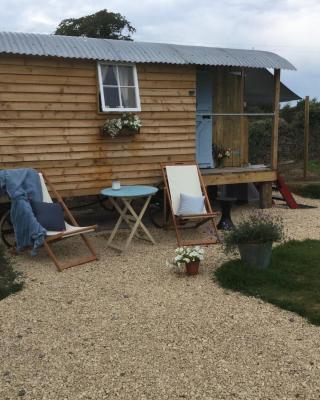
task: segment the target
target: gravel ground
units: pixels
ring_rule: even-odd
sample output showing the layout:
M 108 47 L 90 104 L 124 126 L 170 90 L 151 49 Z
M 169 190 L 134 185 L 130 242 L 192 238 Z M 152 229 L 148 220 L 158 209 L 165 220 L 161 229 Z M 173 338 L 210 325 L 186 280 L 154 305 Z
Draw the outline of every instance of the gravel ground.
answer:
M 198 277 L 188 277 L 166 267 L 166 260 L 172 257 L 175 246 L 174 233 L 153 230 L 159 244 L 154 246 L 138 241 L 127 255 L 119 255 L 106 247 L 106 234 L 101 232 L 92 237 L 100 257 L 100 261 L 58 273 L 43 251 L 33 260 L 27 253 L 16 257 L 17 268 L 26 276 L 26 285 L 23 291 L 0 302 L 0 399 L 60 399 L 138 399 L 199 399 L 203 400 L 236 399 L 320 399 L 320 330 L 296 315 L 255 299 L 221 289 L 212 279 L 212 271 L 227 259 L 219 245 L 208 249 Z M 289 210 L 277 205 L 269 212 L 283 216 L 288 230 L 288 237 L 320 239 L 320 209 Z M 80 248 L 76 239 L 71 239 L 67 244 L 57 244 L 65 255 L 78 253 Z M 233 212 L 235 223 L 249 209 L 241 207 Z M 320 206 L 320 201 L 298 199 L 303 202 Z

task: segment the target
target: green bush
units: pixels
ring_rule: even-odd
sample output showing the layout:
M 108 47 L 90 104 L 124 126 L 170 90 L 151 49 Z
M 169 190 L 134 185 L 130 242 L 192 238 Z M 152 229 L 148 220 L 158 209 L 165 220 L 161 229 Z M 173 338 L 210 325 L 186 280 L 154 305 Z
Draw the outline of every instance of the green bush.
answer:
M 320 199 L 320 184 L 318 183 L 304 185 L 293 187 L 293 192 L 303 197 L 307 198 L 316 199 Z
M 301 161 L 303 156 L 304 117 L 305 100 L 301 100 L 295 105 L 287 105 L 280 109 L 279 140 L 279 162 L 292 160 Z M 259 163 L 269 164 L 271 153 L 271 142 L 272 122 L 272 118 L 264 118 L 256 117 L 254 118 L 249 118 L 249 160 L 252 164 Z M 320 102 L 316 99 L 310 99 L 310 129 L 309 152 L 310 157 L 319 160 L 320 148 Z M 272 107 L 260 105 L 261 106 L 248 106 L 246 110 L 248 112 L 256 113 L 273 112 Z
M 1 243 L 0 248 L 0 300 L 22 289 L 23 283 L 21 280 L 21 276 L 18 272 L 14 271 L 11 261 L 6 254 L 4 246 Z
M 277 217 L 273 217 L 261 211 L 252 214 L 243 220 L 232 230 L 226 232 L 224 239 L 225 248 L 226 252 L 231 252 L 235 250 L 239 244 L 246 244 L 250 243 L 253 244 L 271 242 L 276 242 L 281 240 L 283 236 L 283 224 L 281 218 Z
M 320 175 L 320 162 L 317 160 L 310 160 L 308 164 L 308 170 L 312 173 L 318 175 Z

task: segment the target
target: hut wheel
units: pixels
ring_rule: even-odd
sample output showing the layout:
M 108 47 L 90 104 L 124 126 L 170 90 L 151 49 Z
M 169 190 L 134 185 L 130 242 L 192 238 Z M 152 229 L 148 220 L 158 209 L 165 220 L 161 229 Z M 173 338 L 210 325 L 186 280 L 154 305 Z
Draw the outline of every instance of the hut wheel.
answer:
M 0 221 L 0 225 L 1 239 L 7 248 L 11 248 L 15 246 L 15 238 L 13 226 L 11 222 L 10 215 L 10 210 L 7 210 L 2 216 Z

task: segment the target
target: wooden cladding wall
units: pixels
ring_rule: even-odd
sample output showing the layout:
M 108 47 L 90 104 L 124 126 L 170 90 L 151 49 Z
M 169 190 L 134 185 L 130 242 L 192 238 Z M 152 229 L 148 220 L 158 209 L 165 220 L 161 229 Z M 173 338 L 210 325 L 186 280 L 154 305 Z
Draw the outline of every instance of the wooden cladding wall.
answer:
M 189 67 L 142 64 L 137 66 L 142 110 L 139 114 L 143 125 L 141 132 L 132 139 L 107 139 L 100 136 L 100 128 L 106 118 L 114 118 L 117 114 L 98 113 L 97 98 L 96 62 L 70 61 L 36 57 L 18 57 L 0 56 L 0 153 L 1 169 L 23 167 L 30 167 L 43 170 L 48 174 L 58 190 L 66 196 L 93 194 L 99 193 L 100 189 L 110 185 L 112 179 L 119 179 L 126 184 L 153 184 L 160 181 L 159 163 L 167 161 L 192 160 L 195 156 L 195 96 L 188 93 L 195 90 L 195 68 Z
M 246 117 L 232 116 L 214 116 L 214 125 L 213 142 L 224 148 L 231 148 L 232 152 L 231 158 L 224 161 L 225 166 L 239 167 L 248 164 L 248 125 Z M 238 69 L 224 68 L 218 67 L 214 69 L 214 113 L 239 113 L 243 112 L 244 102 L 244 92 L 243 81 Z

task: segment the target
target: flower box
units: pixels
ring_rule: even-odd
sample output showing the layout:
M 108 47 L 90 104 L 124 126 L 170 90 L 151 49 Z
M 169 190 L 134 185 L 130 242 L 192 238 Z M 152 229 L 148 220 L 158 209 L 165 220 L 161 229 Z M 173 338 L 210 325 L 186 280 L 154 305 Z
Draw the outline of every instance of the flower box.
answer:
M 113 137 L 106 131 L 105 131 L 104 127 L 101 127 L 100 130 L 101 136 L 108 138 L 111 138 L 112 140 L 116 139 L 127 138 L 133 138 L 135 135 L 140 133 L 140 127 L 138 130 L 134 130 L 127 128 L 122 128 L 119 132 L 117 136 Z
M 113 139 L 115 138 L 132 137 L 136 134 L 140 132 L 141 123 L 140 118 L 136 115 L 128 113 L 124 113 L 120 118 L 112 119 L 107 120 L 104 124 L 101 129 L 101 135 L 109 137 Z

